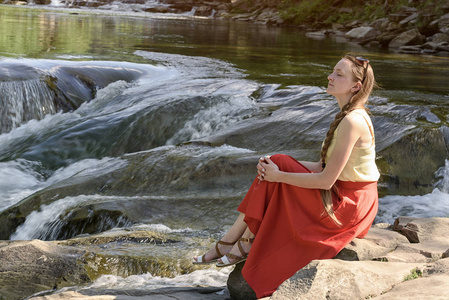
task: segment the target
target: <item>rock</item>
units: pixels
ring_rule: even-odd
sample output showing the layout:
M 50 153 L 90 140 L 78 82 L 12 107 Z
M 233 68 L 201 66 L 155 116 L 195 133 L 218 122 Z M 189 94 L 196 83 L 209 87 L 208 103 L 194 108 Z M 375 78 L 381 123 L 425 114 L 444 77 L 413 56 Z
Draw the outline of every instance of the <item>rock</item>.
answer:
M 34 3 L 37 5 L 47 5 L 51 4 L 51 0 L 34 0 Z
M 353 28 L 359 25 L 360 23 L 360 21 L 356 20 L 349 22 L 345 24 L 345 27 L 348 28 Z
M 401 46 L 397 52 L 399 53 L 408 54 L 420 54 L 421 52 L 421 47 L 419 46 Z
M 97 202 L 91 206 L 87 205 L 76 208 L 69 208 L 62 216 L 61 221 L 81 226 L 86 221 L 100 222 L 103 217 L 113 221 L 111 226 L 116 226 L 118 221 L 127 219 L 128 224 L 140 222 L 159 221 L 155 219 L 159 213 L 168 211 L 175 205 L 180 209 L 171 213 L 178 221 L 193 215 L 198 215 L 207 207 L 213 212 L 214 200 L 210 195 L 211 188 L 219 194 L 222 200 L 229 196 L 227 203 L 236 203 L 242 192 L 246 190 L 254 178 L 253 165 L 258 159 L 257 155 L 239 158 L 231 157 L 227 158 L 210 156 L 206 161 L 202 158 L 188 155 L 184 158 L 169 154 L 174 148 L 165 148 L 159 152 L 161 159 L 153 160 L 154 151 L 136 153 L 127 155 L 123 158 L 125 163 L 112 167 L 108 166 L 106 172 L 98 172 L 97 178 L 90 176 L 83 171 L 67 179 L 34 194 L 0 213 L 0 239 L 7 240 L 16 229 L 32 211 L 37 211 L 44 204 L 49 204 L 69 196 L 76 197 L 80 195 L 105 195 L 128 196 L 151 195 L 157 196 L 163 194 L 170 198 L 165 201 L 145 201 L 145 209 L 141 202 L 132 200 L 123 202 L 118 206 L 116 200 Z M 194 190 L 202 209 L 192 201 L 182 201 L 182 195 Z M 197 219 L 198 226 L 204 226 L 203 221 L 215 223 L 216 216 L 212 213 Z M 211 148 L 202 146 L 188 145 L 195 150 L 191 153 Z M 228 216 L 220 216 L 220 218 L 231 218 L 231 210 Z M 71 236 L 62 234 L 59 238 L 67 238 Z M 89 219 L 89 212 L 93 213 L 93 219 Z M 87 224 L 86 229 L 95 229 Z M 74 229 L 69 225 L 66 229 Z M 167 169 L 173 170 L 167 173 Z M 102 168 L 99 164 L 98 170 Z
M 441 32 L 446 33 L 447 30 L 444 30 L 449 27 L 449 13 L 447 13 L 439 18 L 437 22 L 439 28 Z
M 436 55 L 438 56 L 445 57 L 449 57 L 449 52 L 447 51 L 437 51 Z
M 9 299 L 7 300 L 22 299 L 25 297 L 41 291 L 88 283 L 91 281 L 80 260 L 85 251 L 36 240 L 30 241 L 10 242 L 0 246 L 0 299 Z
M 208 6 L 199 6 L 195 11 L 195 15 L 198 16 L 206 16 L 204 17 L 211 16 L 213 12 L 213 11 L 212 7 Z
M 393 287 L 393 288 L 386 293 L 375 298 L 377 300 L 393 300 L 416 299 L 443 299 L 447 298 L 449 289 L 449 275 L 440 275 L 438 276 L 434 276 L 427 278 L 420 278 L 412 280 L 409 280 Z
M 326 36 L 326 32 L 324 29 L 323 31 L 308 32 L 307 31 L 306 36 L 313 39 L 324 39 Z
M 408 24 L 408 23 L 416 20 L 419 16 L 418 12 L 414 13 L 404 19 L 399 22 L 400 27 L 401 26 L 404 26 Z
M 228 277 L 227 286 L 232 299 L 235 300 L 252 300 L 257 298 L 255 293 L 242 276 L 241 271 L 245 263 L 243 262 L 236 265 L 234 269 Z
M 366 239 L 358 239 L 356 238 L 339 253 L 337 255 L 334 259 L 339 259 L 347 261 L 355 261 L 372 260 L 375 258 L 385 255 L 389 252 L 395 248 L 393 247 L 384 247 L 377 244 L 373 241 Z
M 410 252 L 414 251 L 424 256 L 430 260 L 435 261 L 441 259 L 445 257 L 445 253 L 449 250 L 449 240 L 447 237 L 441 238 L 435 237 L 424 242 L 415 243 L 404 245 L 404 247 L 410 250 Z
M 391 226 L 388 223 L 389 227 L 387 228 L 381 228 L 375 227 L 380 224 L 377 224 L 372 226 L 367 235 L 364 239 L 374 242 L 377 245 L 387 248 L 394 249 L 399 245 L 405 243 L 409 243 L 407 238 L 401 234 L 397 232 L 390 229 Z
M 447 239 L 449 230 L 449 218 L 407 218 L 399 217 L 395 222 L 393 226 L 393 230 L 395 230 L 406 236 L 408 240 L 412 243 L 418 243 L 439 238 Z
M 447 43 L 440 43 L 439 45 L 438 43 L 436 50 L 439 51 L 444 51 L 448 52 L 449 50 L 449 45 L 448 47 Z
M 437 33 L 435 34 L 429 38 L 430 41 L 437 44 L 444 42 L 449 42 L 449 35 L 444 33 Z
M 388 25 L 390 22 L 388 18 L 381 18 L 374 21 L 370 24 L 370 26 L 377 30 L 382 32 L 382 31 L 386 30 Z
M 274 300 L 283 299 L 364 299 L 382 294 L 403 281 L 405 276 L 409 275 L 411 271 L 417 268 L 422 268 L 425 264 L 405 263 L 390 263 L 370 261 L 358 262 L 353 262 L 337 260 L 320 260 L 313 261 L 290 278 L 282 283 L 275 292 L 270 299 Z
M 398 23 L 404 19 L 408 16 L 408 14 L 402 13 L 397 13 L 395 14 L 389 14 L 389 16 L 388 16 L 391 21 L 394 22 Z
M 345 34 L 345 37 L 354 40 L 364 40 L 368 39 L 373 38 L 376 36 L 376 31 L 374 28 L 370 27 L 359 27 L 351 30 Z
M 400 23 L 394 22 L 389 22 L 387 25 L 386 29 L 384 30 L 387 32 L 391 32 L 396 35 L 396 32 L 399 30 L 401 30 L 401 28 L 399 24 Z
M 353 8 L 349 7 L 342 7 L 339 9 L 339 13 L 342 14 L 353 14 L 354 11 Z
M 332 23 L 332 28 L 333 30 L 337 30 L 340 31 L 344 29 L 344 25 L 343 25 L 339 23 Z
M 388 45 L 397 35 L 393 33 L 381 33 L 377 38 L 377 39 L 381 46 L 385 47 L 389 46 Z
M 426 55 L 432 55 L 437 53 L 438 52 L 437 50 L 427 49 L 422 49 L 421 52 L 421 54 Z
M 430 264 L 426 265 L 422 272 L 425 277 L 431 276 L 434 275 L 449 275 L 449 259 L 445 258 L 447 259 L 442 259 Z
M 427 42 L 421 46 L 421 49 L 425 49 L 436 50 L 438 45 L 436 42 Z
M 414 7 L 403 6 L 402 5 L 398 11 L 399 14 L 403 14 L 408 15 L 415 13 L 419 10 L 418 9 Z
M 29 298 L 33 300 L 225 300 L 229 299 L 229 293 L 222 287 L 174 287 L 170 288 L 166 288 L 154 289 L 146 291 L 141 289 L 113 290 L 103 290 L 97 289 L 93 291 L 83 289 L 82 292 L 77 292 L 73 291 L 57 293 L 52 295 L 40 296 Z
M 444 163 L 448 155 L 446 144 L 443 134 L 437 129 L 426 130 L 418 132 L 413 132 L 407 136 L 405 136 L 390 146 L 378 152 L 381 157 L 377 162 L 379 167 L 386 166 L 382 171 L 382 181 L 392 183 L 385 192 L 391 195 L 400 195 L 404 194 L 409 195 L 429 193 L 434 189 L 435 177 L 435 173 Z M 413 164 L 408 163 L 413 160 Z
M 175 11 L 174 9 L 164 6 L 157 6 L 155 7 L 146 8 L 142 9 L 146 12 L 157 13 L 174 13 Z
M 424 39 L 418 30 L 418 29 L 414 28 L 414 29 L 409 30 L 401 34 L 392 40 L 388 46 L 390 48 L 398 48 L 402 46 L 423 44 Z

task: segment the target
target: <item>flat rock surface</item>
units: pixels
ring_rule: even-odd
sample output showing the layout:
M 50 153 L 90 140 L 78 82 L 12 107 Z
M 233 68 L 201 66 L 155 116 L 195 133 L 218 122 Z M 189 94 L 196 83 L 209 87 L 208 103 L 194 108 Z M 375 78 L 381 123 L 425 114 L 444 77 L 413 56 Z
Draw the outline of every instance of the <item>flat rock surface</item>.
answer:
M 157 289 L 152 291 L 132 290 L 111 291 L 97 292 L 96 295 L 89 295 L 90 292 L 76 292 L 72 291 L 60 293 L 52 295 L 38 296 L 29 298 L 35 300 L 63 300 L 67 299 L 80 300 L 154 300 L 227 300 L 231 298 L 225 287 L 220 288 L 208 287 L 186 287 L 184 288 L 171 288 Z

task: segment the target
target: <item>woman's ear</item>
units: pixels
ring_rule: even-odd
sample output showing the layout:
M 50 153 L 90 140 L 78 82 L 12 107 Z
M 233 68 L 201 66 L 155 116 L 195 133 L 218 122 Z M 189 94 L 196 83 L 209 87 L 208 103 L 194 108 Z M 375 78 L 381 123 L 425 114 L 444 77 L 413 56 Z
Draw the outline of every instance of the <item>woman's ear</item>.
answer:
M 353 86 L 351 89 L 351 92 L 356 93 L 361 89 L 362 85 L 360 81 L 357 81 Z

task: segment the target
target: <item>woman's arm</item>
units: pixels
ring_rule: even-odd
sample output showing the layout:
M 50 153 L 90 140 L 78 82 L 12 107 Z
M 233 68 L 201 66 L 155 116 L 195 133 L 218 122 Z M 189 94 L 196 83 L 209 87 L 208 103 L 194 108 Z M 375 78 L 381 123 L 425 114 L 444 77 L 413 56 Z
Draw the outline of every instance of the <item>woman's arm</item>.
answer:
M 318 173 L 322 171 L 322 163 L 320 162 L 301 161 L 300 161 L 300 163 L 306 167 L 308 169 L 314 173 Z
M 259 176 L 262 176 L 262 180 L 273 182 L 281 182 L 305 188 L 330 189 L 339 176 L 347 162 L 354 146 L 361 136 L 362 132 L 361 123 L 359 118 L 348 114 L 340 123 L 337 137 L 333 152 L 330 156 L 325 168 L 322 172 L 316 173 L 291 173 L 280 171 L 276 164 L 273 163 L 270 158 L 265 158 L 265 161 L 260 161 L 258 165 L 258 170 Z M 316 171 L 316 164 L 314 168 Z

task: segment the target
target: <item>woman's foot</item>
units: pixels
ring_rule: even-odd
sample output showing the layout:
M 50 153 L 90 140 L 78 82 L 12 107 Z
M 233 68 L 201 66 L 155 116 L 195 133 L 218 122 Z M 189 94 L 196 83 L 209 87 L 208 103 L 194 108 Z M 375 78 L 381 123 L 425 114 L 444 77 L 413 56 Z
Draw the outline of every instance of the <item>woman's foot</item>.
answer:
M 237 242 L 228 254 L 225 255 L 218 259 L 218 263 L 216 265 L 219 267 L 223 267 L 232 265 L 245 261 L 251 248 L 254 238 L 245 238 L 241 237 Z
M 215 246 L 216 247 L 211 248 L 207 253 L 201 256 L 197 256 L 193 258 L 193 264 L 209 264 L 217 262 L 219 258 L 226 254 L 231 250 L 235 243 L 236 242 L 232 242 L 218 241 Z

